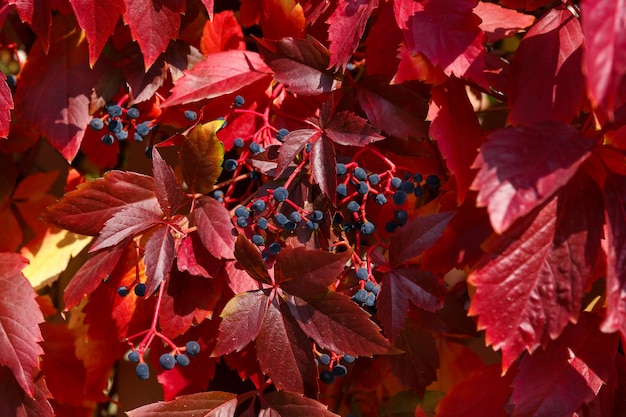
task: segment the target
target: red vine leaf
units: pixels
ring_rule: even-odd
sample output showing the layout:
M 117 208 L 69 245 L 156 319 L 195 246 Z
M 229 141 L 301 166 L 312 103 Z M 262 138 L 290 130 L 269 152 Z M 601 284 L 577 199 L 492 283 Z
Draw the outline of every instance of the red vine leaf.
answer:
M 15 5 L 19 16 L 22 21 L 28 23 L 32 29 L 37 35 L 39 42 L 47 54 L 49 51 L 50 44 L 52 19 L 50 0 L 9 0 L 8 3 Z
M 34 394 L 32 397 L 21 389 L 11 372 L 10 369 L 4 366 L 0 366 L 0 398 L 3 398 L 0 402 L 0 415 L 7 416 L 24 416 L 53 417 L 55 414 L 50 404 L 49 400 L 50 394 L 48 390 L 44 379 L 40 378 L 36 381 Z
M 0 257 L 0 291 L 3 295 L 0 299 L 0 349 L 0 364 L 8 367 L 23 391 L 31 397 L 35 395 L 35 377 L 39 370 L 39 356 L 44 352 L 38 343 L 43 339 L 38 325 L 44 321 L 43 316 L 35 299 L 35 292 L 21 271 L 27 263 L 26 259 L 17 254 L 3 253 Z
M 217 179 L 222 171 L 222 165 L 224 157 L 224 145 L 217 137 L 216 132 L 226 123 L 222 120 L 216 120 L 211 122 L 198 125 L 193 128 L 183 143 L 180 150 L 180 159 L 183 178 L 186 186 L 191 193 L 199 193 L 204 194 L 211 191 Z
M 156 197 L 165 215 L 169 217 L 177 211 L 183 204 L 186 197 L 171 167 L 164 161 L 159 152 L 155 146 L 152 151 L 152 155 L 153 173 L 155 185 L 155 191 Z
M 374 131 L 366 119 L 360 117 L 350 112 L 345 111 L 334 114 L 332 118 L 324 125 L 324 132 L 327 137 L 337 144 L 349 146 L 362 147 L 374 142 L 384 139 L 384 137 Z
M 301 395 L 286 391 L 276 391 L 263 396 L 263 398 L 267 403 L 270 409 L 262 409 L 259 415 L 261 417 L 273 417 L 277 415 L 278 417 L 295 416 L 320 417 L 338 417 L 337 414 L 330 412 L 325 405 L 319 402 L 314 399 L 305 397 Z M 275 411 L 275 414 L 269 411 Z
M 146 267 L 146 274 L 147 278 L 146 285 L 146 294 L 151 294 L 168 278 L 175 256 L 175 252 L 174 248 L 175 242 L 171 232 L 169 226 L 165 225 L 158 228 L 150 237 L 146 243 L 145 248 L 144 260 Z
M 515 10 L 508 9 L 498 5 L 498 4 L 479 1 L 477 6 L 472 11 L 481 18 L 480 28 L 485 34 L 487 41 L 494 42 L 507 38 L 521 32 L 526 28 L 532 25 L 535 19 L 534 16 L 521 13 Z
M 215 14 L 213 18 L 205 23 L 200 42 L 200 50 L 204 55 L 208 55 L 228 50 L 245 50 L 245 45 L 242 30 L 233 12 L 228 9 L 219 13 Z
M 530 11 L 532 11 L 550 3 L 551 3 L 551 0 L 501 0 L 500 3 L 505 7 L 512 9 L 524 9 Z
M 492 225 L 495 231 L 500 234 L 507 230 L 516 220 L 526 215 L 544 202 L 573 177 L 579 167 L 590 154 L 594 142 L 582 136 L 578 130 L 563 124 L 552 122 L 548 122 L 530 126 L 500 129 L 491 134 L 488 141 L 483 145 L 474 165 L 480 169 L 471 187 L 478 190 L 477 205 L 487 207 Z
M 224 417 L 232 417 L 237 405 L 236 394 L 217 391 L 212 391 L 180 396 L 171 401 L 165 402 L 159 402 L 145 405 L 127 412 L 130 417 L 154 417 L 161 416 L 165 413 L 174 414 L 178 417 L 195 417 L 199 416 Z M 211 413 L 212 409 L 216 411 L 221 408 L 222 412 L 218 413 Z M 227 408 L 230 412 L 224 412 Z
M 89 252 L 94 252 L 98 250 L 113 246 L 161 222 L 162 218 L 158 213 L 138 207 L 129 206 L 124 208 L 112 216 L 106 223 L 100 234 L 91 247 Z
M 117 23 L 120 17 L 125 10 L 124 0 L 113 0 L 103 3 L 97 0 L 72 0 L 71 5 L 79 25 L 84 32 L 89 44 L 89 62 L 92 67 L 98 59 L 108 39 L 113 33 Z
M 118 171 L 109 171 L 101 178 L 79 185 L 78 189 L 67 193 L 59 202 L 47 209 L 42 215 L 44 220 L 57 226 L 79 234 L 94 236 L 100 232 L 107 220 L 124 208 L 134 207 L 149 211 L 155 212 L 159 210 L 159 205 L 155 195 L 153 178 L 148 176 L 132 172 Z
M 233 259 L 235 256 L 233 251 L 237 240 L 236 236 L 236 232 L 232 224 L 230 215 L 224 206 L 215 199 L 207 197 L 201 197 L 197 202 L 194 212 L 194 217 L 196 225 L 198 229 L 198 234 L 205 247 L 211 254 L 217 258 Z
M 268 273 L 266 264 L 263 260 L 262 256 L 256 245 L 255 245 L 243 235 L 239 235 L 236 241 L 234 253 L 235 257 L 239 263 L 253 279 L 263 283 L 271 285 L 272 281 Z
M 315 129 L 297 129 L 299 130 L 292 131 L 284 138 L 284 143 L 280 146 L 275 177 L 278 178 L 293 161 L 298 154 L 303 150 L 308 142 L 317 137 L 319 137 L 319 130 Z
M 551 10 L 532 26 L 518 47 L 513 60 L 509 88 L 509 105 L 511 110 L 508 116 L 508 122 L 512 124 L 527 125 L 548 120 L 570 123 L 581 110 L 585 93 L 582 69 L 583 34 L 579 20 L 564 6 Z M 536 64 L 538 62 L 544 62 L 540 69 Z
M 329 197 L 333 203 L 336 199 L 336 189 L 337 183 L 335 150 L 333 144 L 327 137 L 324 136 L 313 143 L 310 153 L 310 167 L 314 181 L 317 183 L 324 194 Z
M 11 117 L 11 111 L 14 107 L 13 99 L 11 93 L 10 89 L 6 81 L 6 77 L 3 72 L 0 81 L 0 138 L 6 138 L 9 133 Z

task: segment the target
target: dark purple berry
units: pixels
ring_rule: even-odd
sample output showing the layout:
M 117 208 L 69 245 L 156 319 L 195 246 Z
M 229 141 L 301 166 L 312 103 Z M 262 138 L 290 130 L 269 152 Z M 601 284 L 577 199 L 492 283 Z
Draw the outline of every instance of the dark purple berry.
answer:
M 385 230 L 390 233 L 394 232 L 398 226 L 395 222 L 391 221 L 389 222 L 387 222 L 385 226 Z
M 108 130 L 112 133 L 117 133 L 123 130 L 123 124 L 118 120 L 114 119 L 110 119 L 108 123 Z
M 141 297 L 145 296 L 146 292 L 146 284 L 142 283 L 138 283 L 134 288 L 134 292 L 137 296 Z
M 434 175 L 429 175 L 426 180 L 427 187 L 428 186 L 432 188 L 435 188 L 440 186 L 440 180 L 438 176 L 433 174 Z
M 235 170 L 236 169 L 238 164 L 237 160 L 233 159 L 228 159 L 223 163 L 224 168 L 227 172 L 231 172 Z
M 415 187 L 413 183 L 414 182 L 407 181 L 402 183 L 401 189 L 407 193 L 413 193 Z
M 407 199 L 407 195 L 405 191 L 399 190 L 394 193 L 393 198 L 394 204 L 400 206 L 406 203 Z
M 401 226 L 407 223 L 408 219 L 408 213 L 404 210 L 396 210 L 394 214 L 394 222 L 399 225 Z
M 276 242 L 272 242 L 268 247 L 267 250 L 269 254 L 274 256 L 278 254 L 280 251 L 282 249 L 280 244 Z
M 423 177 L 421 173 L 417 173 L 413 175 L 413 179 L 416 183 L 420 184 L 423 180 Z
M 128 287 L 124 286 L 120 286 L 117 290 L 118 295 L 122 297 L 126 297 L 129 293 L 129 291 Z
M 323 370 L 320 374 L 320 381 L 325 384 L 332 384 L 334 381 L 334 377 L 333 373 L 328 370 Z
M 104 145 L 109 146 L 111 146 L 114 142 L 115 140 L 113 136 L 109 134 L 106 134 L 102 136 L 101 141 Z

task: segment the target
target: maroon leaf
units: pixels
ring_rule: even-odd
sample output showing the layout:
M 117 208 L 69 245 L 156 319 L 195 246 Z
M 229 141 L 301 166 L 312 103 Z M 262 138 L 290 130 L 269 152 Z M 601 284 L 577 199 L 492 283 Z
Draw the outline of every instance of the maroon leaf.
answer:
M 84 297 L 92 293 L 98 286 L 114 270 L 124 251 L 124 245 L 119 245 L 118 247 L 98 253 L 86 261 L 76 273 L 66 288 L 63 295 L 64 297 L 65 309 L 68 310 L 78 305 Z
M 333 202 L 336 200 L 336 190 L 337 182 L 335 165 L 336 167 L 335 151 L 332 142 L 324 136 L 312 144 L 310 155 L 310 164 L 312 175 L 314 180 L 319 186 L 323 193 Z
M 185 75 L 179 79 L 168 98 L 162 105 L 164 107 L 190 103 L 217 97 L 234 92 L 248 85 L 258 82 L 269 82 L 271 78 L 271 71 L 257 53 L 246 51 L 230 50 L 215 54 L 196 64 L 191 70 L 185 71 Z
M 278 391 L 262 396 L 272 410 L 276 412 L 279 417 L 294 416 L 321 417 L 337 417 L 337 414 L 330 412 L 325 405 L 311 398 L 303 397 L 302 395 L 284 391 Z M 269 413 L 267 409 L 262 409 L 259 416 L 264 417 L 274 416 L 275 414 Z
M 35 384 L 35 389 L 33 397 L 25 393 L 20 387 L 9 369 L 4 366 L 0 366 L 0 398 L 3 398 L 0 402 L 0 415 L 4 416 L 51 417 L 55 415 L 49 401 L 50 394 L 48 390 L 44 378 L 39 378 Z
M 177 240 L 176 245 L 176 257 L 178 270 L 182 272 L 188 272 L 192 275 L 203 276 L 201 277 L 209 278 L 210 276 L 209 272 L 204 268 L 200 259 L 204 260 L 199 254 L 199 252 L 207 250 L 202 245 L 197 234 L 191 234 Z
M 114 0 L 103 3 L 97 0 L 74 0 L 70 3 L 74 11 L 75 16 L 89 43 L 89 62 L 92 67 L 98 59 L 108 39 L 113 32 L 122 13 L 125 9 L 125 5 L 123 0 Z
M 524 9 L 530 11 L 532 11 L 550 3 L 551 3 L 551 0 L 501 0 L 500 3 L 504 6 L 513 9 Z
M 447 75 L 455 75 L 459 77 L 466 75 L 472 65 L 482 70 L 484 57 L 483 34 L 479 27 L 480 19 L 472 11 L 477 2 L 473 0 L 464 0 L 453 2 L 441 2 L 402 0 L 393 3 L 397 24 L 403 29 L 406 42 L 412 56 L 422 52 L 432 64 L 441 66 Z
M 182 205 L 185 200 L 185 195 L 171 167 L 164 161 L 156 147 L 153 147 L 152 154 L 153 171 L 155 186 L 155 191 L 156 197 L 163 211 L 168 217 L 175 213 Z
M 545 201 L 572 178 L 583 161 L 589 156 L 593 142 L 582 136 L 578 130 L 559 123 L 549 122 L 530 126 L 504 129 L 500 129 L 491 134 L 488 141 L 483 145 L 473 166 L 481 168 L 471 186 L 479 191 L 476 205 L 487 206 L 492 226 L 496 232 L 500 234 L 507 230 L 517 219 L 526 215 Z
M 146 69 L 150 68 L 162 52 L 166 50 L 170 40 L 177 37 L 180 27 L 181 18 L 180 14 L 185 12 L 185 0 L 124 0 L 126 5 L 125 20 L 128 24 L 133 38 L 139 45 L 143 54 Z
M 260 331 L 270 303 L 268 296 L 262 291 L 250 291 L 238 294 L 228 301 L 220 316 L 222 320 L 219 327 L 220 336 L 217 340 L 216 346 L 211 356 L 221 356 L 236 351 L 240 351 L 252 341 L 256 339 Z
M 147 71 L 144 66 L 143 56 L 138 53 L 124 68 L 125 76 L 131 98 L 129 99 L 128 106 L 149 100 L 159 89 L 167 78 L 167 68 L 164 55 L 160 56 Z M 173 42 L 169 45 L 173 47 L 176 43 Z
M 175 253 L 174 247 L 175 242 L 171 232 L 169 226 L 165 225 L 156 229 L 146 243 L 145 248 L 144 260 L 146 265 L 146 294 L 152 294 L 162 283 L 168 277 L 174 261 Z
M 174 414 L 178 417 L 198 417 L 196 416 L 232 417 L 237 406 L 236 395 L 231 393 L 215 391 L 211 391 L 181 396 L 169 402 L 159 402 L 145 405 L 126 412 L 131 417 L 152 417 L 161 416 L 165 414 Z M 208 413 L 221 407 L 222 413 L 218 414 Z M 227 408 L 231 413 L 225 412 Z
M 8 85 L 6 82 L 6 77 L 3 72 L 0 81 L 0 138 L 6 138 L 9 134 L 11 115 L 11 111 L 14 107 L 13 99 Z
M 375 132 L 369 124 L 367 120 L 360 117 L 350 112 L 341 112 L 334 115 L 331 119 L 324 127 L 324 134 L 334 142 L 342 145 L 362 147 L 374 142 L 384 139 L 384 137 Z
M 529 31 L 520 44 L 513 59 L 511 77 L 509 85 L 509 105 L 511 110 L 508 116 L 508 123 L 526 125 L 550 120 L 568 123 L 580 112 L 584 97 L 584 80 L 582 70 L 582 53 L 583 35 L 579 20 L 564 6 L 553 9 L 536 23 Z M 537 67 L 537 62 L 542 62 L 545 64 Z
M 263 260 L 260 252 L 256 246 L 243 235 L 239 235 L 236 241 L 234 254 L 237 260 L 251 277 L 260 282 L 267 284 L 272 284 L 272 280 L 268 273 L 266 264 Z
M 348 1 L 339 3 L 326 23 L 329 24 L 328 35 L 331 56 L 330 58 L 329 67 L 343 68 L 351 58 L 356 49 L 363 34 L 368 20 L 373 10 L 377 8 L 378 4 L 378 0 L 366 0 L 364 1 L 352 2 Z
M 161 222 L 162 220 L 161 216 L 153 211 L 143 209 L 139 207 L 130 206 L 122 209 L 111 217 L 106 223 L 100 234 L 89 250 L 92 252 L 113 246 Z
M 569 321 L 575 322 L 580 312 L 583 291 L 593 271 L 599 249 L 602 219 L 600 194 L 593 180 L 580 176 L 531 216 L 513 226 L 491 245 L 488 252 L 475 268 L 468 280 L 477 288 L 470 307 L 470 315 L 479 315 L 478 324 L 479 329 L 486 329 L 486 341 L 497 350 L 502 349 L 502 364 L 505 371 L 523 350 L 534 351 L 538 346 L 558 337 Z M 580 194 L 587 197 L 583 200 L 579 199 Z
M 585 42 L 584 59 L 583 63 L 585 71 L 587 90 L 587 94 L 595 107 L 599 107 L 612 118 L 613 112 L 620 103 L 618 99 L 619 88 L 623 81 L 626 74 L 626 61 L 622 52 L 626 46 L 626 28 L 623 23 L 626 15 L 626 11 L 619 3 L 601 0 L 591 0 L 582 3 L 582 13 L 584 17 L 582 24 Z
M 43 339 L 38 324 L 44 321 L 43 316 L 35 299 L 36 293 L 21 271 L 29 261 L 17 254 L 2 253 L 0 257 L 0 305 L 0 355 L 0 364 L 9 368 L 22 390 L 31 397 L 34 397 L 36 390 L 34 381 L 39 369 L 39 356 L 44 352 L 38 343 Z
M 217 258 L 223 258 L 230 259 L 234 258 L 233 250 L 235 246 L 236 239 L 236 233 L 232 223 L 230 215 L 223 205 L 213 198 L 203 197 L 198 200 L 194 213 L 194 217 L 200 239 L 210 253 Z
M 606 288 L 607 298 L 607 311 L 605 320 L 602 324 L 602 331 L 609 332 L 620 331 L 622 335 L 626 335 L 626 238 L 626 198 L 626 177 L 612 174 L 607 179 L 604 189 L 605 217 L 608 243 Z
M 445 286 L 443 282 L 429 273 L 415 269 L 393 269 L 385 274 L 377 302 L 378 311 L 377 315 L 383 327 L 391 342 L 394 343 L 404 328 L 410 304 L 425 310 L 433 312 L 443 307 L 443 301 L 446 294 Z
M 319 130 L 315 129 L 299 129 L 291 132 L 285 137 L 284 143 L 280 146 L 275 178 L 278 178 L 293 161 L 298 154 L 303 150 L 308 142 L 312 140 L 315 141 L 320 134 Z
M 380 333 L 380 329 L 369 318 L 368 314 L 347 297 L 335 292 L 328 292 L 315 298 L 309 298 L 305 300 L 296 296 L 288 296 L 287 303 L 289 309 L 303 331 L 321 347 L 337 353 L 347 353 L 352 355 L 365 356 L 386 353 L 390 343 Z
M 66 193 L 61 201 L 50 207 L 42 215 L 44 220 L 57 226 L 71 231 L 75 233 L 94 236 L 100 232 L 107 220 L 124 208 L 133 207 L 155 212 L 160 209 L 155 195 L 153 178 L 148 176 L 132 172 L 116 171 L 109 171 L 103 177 L 79 186 L 77 190 Z
M 41 45 L 46 53 L 50 52 L 49 50 L 50 44 L 52 19 L 51 12 L 50 0 L 9 0 L 8 3 L 15 5 L 19 16 L 22 21 L 28 23 L 36 34 Z
M 276 41 L 264 39 L 256 39 L 261 55 L 267 64 L 272 70 L 277 81 L 285 84 L 293 93 L 305 95 L 313 95 L 333 91 L 339 86 L 334 73 L 328 70 L 330 61 L 330 53 L 324 46 L 310 35 L 305 39 L 286 38 Z
M 263 372 L 271 377 L 274 384 L 278 389 L 296 392 L 311 397 L 316 397 L 318 393 L 318 387 L 317 382 L 318 372 L 309 340 L 295 322 L 292 316 L 285 311 L 286 307 L 280 301 L 274 301 L 269 305 L 259 334 L 256 343 L 259 365 Z
M 431 90 L 432 96 L 428 119 L 432 121 L 430 128 L 430 134 L 436 141 L 450 171 L 455 174 L 457 186 L 457 203 L 463 201 L 474 177 L 474 170 L 472 170 L 472 164 L 483 141 L 482 129 L 468 97 L 463 84 L 455 78 L 449 78 L 445 86 L 435 87 Z
M 487 41 L 494 42 L 507 38 L 521 32 L 526 28 L 532 25 L 535 19 L 534 16 L 521 13 L 514 10 L 504 8 L 496 4 L 482 1 L 479 1 L 477 6 L 472 11 L 481 18 L 480 28 L 485 34 Z
M 576 325 L 570 324 L 558 339 L 548 344 L 547 350 L 538 350 L 532 355 L 526 355 L 519 364 L 519 372 L 513 382 L 513 392 L 511 398 L 515 415 L 520 417 L 546 415 L 557 417 L 570 417 L 584 403 L 588 403 L 594 399 L 600 390 L 608 381 L 614 370 L 618 339 L 617 334 L 603 334 L 599 329 L 600 318 L 584 312 Z
M 454 212 L 445 212 L 422 217 L 416 217 L 400 228 L 394 233 L 389 248 L 389 262 L 392 267 L 397 267 L 420 255 L 425 250 L 432 246 L 441 235 L 445 229 L 447 224 L 454 215 Z

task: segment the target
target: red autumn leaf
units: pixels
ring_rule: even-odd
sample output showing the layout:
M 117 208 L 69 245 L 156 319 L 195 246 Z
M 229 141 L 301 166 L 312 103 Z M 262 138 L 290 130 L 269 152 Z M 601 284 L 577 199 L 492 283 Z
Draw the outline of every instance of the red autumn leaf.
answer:
M 358 356 L 370 356 L 387 352 L 390 343 L 380 334 L 380 329 L 368 318 L 368 314 L 358 306 L 348 297 L 339 293 L 330 291 L 320 294 L 316 297 L 308 297 L 304 299 L 297 296 L 287 296 L 287 303 L 289 310 L 296 320 L 303 331 L 320 346 L 333 352 L 342 353 Z
M 207 11 L 210 20 L 214 18 L 214 0 L 201 0 Z
M 32 397 L 24 392 L 20 387 L 9 369 L 4 366 L 0 366 L 0 398 L 3 398 L 0 402 L 0 415 L 5 416 L 52 417 L 55 415 L 49 401 L 50 394 L 48 390 L 44 379 L 40 378 L 36 381 L 34 394 Z
M 169 227 L 166 225 L 158 228 L 151 236 L 146 243 L 145 248 L 144 261 L 146 265 L 146 274 L 147 278 L 146 285 L 146 294 L 152 294 L 168 277 L 174 261 L 175 253 L 174 246 L 175 242 Z
M 197 276 L 201 276 L 209 279 L 211 276 L 204 266 L 206 258 L 203 252 L 207 252 L 208 253 L 202 244 L 197 234 L 191 234 L 177 240 L 176 245 L 176 258 L 178 270 L 182 272 L 188 272 L 192 275 Z
M 501 377 L 499 364 L 496 363 L 479 369 L 466 379 L 457 384 L 446 394 L 437 407 L 437 417 L 474 417 L 478 415 L 493 417 L 509 417 L 509 413 L 505 411 L 511 392 L 510 384 L 514 376 L 512 371 Z
M 171 94 L 162 105 L 164 107 L 196 102 L 217 97 L 235 92 L 249 85 L 257 82 L 262 83 L 268 83 L 271 79 L 271 71 L 256 52 L 246 51 L 230 50 L 211 55 L 195 65 L 191 70 L 185 71 L 185 75 L 179 79 L 173 89 Z
M 16 254 L 2 253 L 0 257 L 0 295 L 0 335 L 0 364 L 9 368 L 22 390 L 32 398 L 35 394 L 35 377 L 39 370 L 39 356 L 44 352 L 38 343 L 43 339 L 38 325 L 45 320 L 35 299 L 36 294 L 31 286 L 21 271 L 27 263 L 26 259 Z
M 204 26 L 200 43 L 200 50 L 204 55 L 208 55 L 228 50 L 245 50 L 245 45 L 242 30 L 233 12 L 228 9 L 214 15 L 212 19 L 207 21 Z
M 250 277 L 262 283 L 268 284 L 272 285 L 272 280 L 268 273 L 266 265 L 258 248 L 249 240 L 244 235 L 239 235 L 237 238 L 234 251 L 234 254 L 238 262 L 245 270 Z
M 6 82 L 6 77 L 3 72 L 0 81 L 0 138 L 6 138 L 9 133 L 11 117 L 11 111 L 14 107 L 13 99 L 8 85 Z
M 57 226 L 71 231 L 75 233 L 94 236 L 100 232 L 106 222 L 116 213 L 125 208 L 134 207 L 150 211 L 158 210 L 159 205 L 155 195 L 153 178 L 148 176 L 132 172 L 116 171 L 109 171 L 101 178 L 79 185 L 78 189 L 65 194 L 62 200 L 50 207 L 42 215 L 44 220 Z
M 362 147 L 374 142 L 384 139 L 384 137 L 374 131 L 366 119 L 360 117 L 350 112 L 345 111 L 334 114 L 332 118 L 324 125 L 324 132 L 326 136 L 336 143 L 341 145 Z
M 508 89 L 510 110 L 507 121 L 512 124 L 527 125 L 549 120 L 569 123 L 580 113 L 585 93 L 582 66 L 583 35 L 579 20 L 564 6 L 552 10 L 533 25 L 519 45 L 512 63 L 511 76 Z M 542 62 L 545 64 L 538 67 L 536 62 Z
M 261 55 L 267 64 L 272 70 L 277 81 L 285 84 L 293 93 L 305 95 L 314 95 L 333 91 L 339 86 L 335 73 L 329 70 L 330 52 L 320 43 L 310 35 L 305 39 L 286 38 L 276 41 L 264 39 L 255 39 Z
M 168 75 L 165 56 L 161 55 L 148 70 L 145 69 L 143 58 L 138 52 L 133 59 L 125 66 L 124 70 L 126 82 L 128 86 L 131 98 L 128 102 L 128 106 L 149 100 L 158 90 L 162 86 Z M 177 45 L 173 41 L 170 45 Z
M 75 274 L 65 290 L 63 296 L 66 311 L 78 305 L 84 297 L 92 293 L 111 273 L 119 261 L 124 250 L 124 246 L 121 245 L 115 248 L 106 250 L 96 254 L 84 263 L 81 267 Z
M 89 62 L 92 67 L 98 59 L 108 39 L 112 34 L 121 15 L 125 8 L 124 0 L 114 0 L 103 3 L 97 0 L 72 0 L 71 5 L 79 25 L 84 32 L 89 44 Z
M 534 16 L 521 13 L 514 10 L 504 8 L 496 4 L 479 1 L 477 6 L 473 9 L 474 13 L 480 17 L 482 21 L 480 27 L 485 34 L 487 41 L 494 42 L 507 38 L 521 32 L 526 28 L 532 25 L 535 19 Z
M 543 415 L 557 417 L 570 417 L 582 404 L 591 402 L 609 379 L 614 370 L 618 339 L 617 334 L 604 334 L 599 329 L 600 318 L 584 312 L 578 323 L 569 325 L 558 339 L 549 343 L 545 350 L 538 350 L 534 354 L 524 356 L 519 365 L 519 372 L 512 383 L 513 391 L 511 399 L 515 416 L 525 417 Z
M 165 51 L 171 39 L 176 38 L 179 32 L 181 20 L 180 16 L 185 10 L 185 0 L 125 0 L 126 10 L 124 14 L 125 20 L 129 26 L 133 39 L 136 40 L 140 47 L 143 55 L 146 69 L 150 68 L 157 59 L 161 53 Z
M 420 396 L 424 395 L 425 390 L 431 383 L 437 379 L 437 370 L 440 366 L 439 357 L 435 341 L 431 333 L 414 324 L 410 319 L 405 329 L 403 329 L 394 345 L 404 353 L 396 355 L 390 355 L 389 360 L 391 368 L 394 374 L 404 386 L 408 387 Z
M 502 366 L 505 371 L 524 349 L 532 352 L 539 346 L 558 337 L 569 321 L 575 322 L 578 317 L 584 289 L 594 269 L 599 249 L 602 220 L 600 192 L 593 181 L 581 175 L 533 214 L 516 223 L 490 245 L 488 252 L 474 269 L 468 281 L 477 288 L 470 307 L 469 315 L 479 315 L 478 324 L 479 329 L 486 329 L 486 341 L 497 350 L 502 350 Z M 583 201 L 578 198 L 581 194 L 586 196 Z
M 439 65 L 434 66 L 422 52 L 412 55 L 403 41 L 399 48 L 398 57 L 400 60 L 397 70 L 392 80 L 392 84 L 400 84 L 407 81 L 416 80 L 435 85 L 443 84 L 448 78 Z
M 393 3 L 387 2 L 382 2 L 376 11 L 374 23 L 368 28 L 366 38 L 363 43 L 365 50 L 366 71 L 368 75 L 390 75 L 396 72 L 398 66 L 397 51 L 397 46 L 402 42 L 403 36 L 402 31 L 396 24 L 393 8 Z
M 198 199 L 196 207 L 194 211 L 194 218 L 197 229 L 198 235 L 205 247 L 211 254 L 217 258 L 233 259 L 235 257 L 233 252 L 237 239 L 235 230 L 232 224 L 230 215 L 224 206 L 215 199 L 207 197 L 203 197 Z
M 323 193 L 333 202 L 336 200 L 336 189 L 337 183 L 335 151 L 332 142 L 324 136 L 313 143 L 310 152 L 310 168 L 314 182 L 318 184 Z
M 320 131 L 316 129 L 297 129 L 299 130 L 292 131 L 285 137 L 284 142 L 280 147 L 275 176 L 277 179 L 293 161 L 298 154 L 304 149 L 306 145 L 311 139 L 315 140 L 320 135 Z
M 381 284 L 381 288 L 377 303 L 378 311 L 377 315 L 386 334 L 393 344 L 405 326 L 409 309 L 411 304 L 422 309 L 433 312 L 443 307 L 443 302 L 446 292 L 444 283 L 438 278 L 427 272 L 414 268 L 409 269 L 393 269 L 386 273 Z
M 446 212 L 429 215 L 425 217 L 416 217 L 400 228 L 395 231 L 389 246 L 389 262 L 392 267 L 396 267 L 401 265 L 420 255 L 425 250 L 432 246 L 441 235 L 445 229 L 447 224 L 454 215 L 454 212 Z
M 15 94 L 16 111 L 23 122 L 40 132 L 68 161 L 73 160 L 78 151 L 87 126 L 91 118 L 89 111 L 90 97 L 98 76 L 98 71 L 89 67 L 87 46 L 86 42 L 80 42 L 82 32 L 77 30 L 71 19 L 60 16 L 54 19 L 53 38 L 48 55 L 37 43 L 32 49 L 20 75 L 20 85 Z
M 196 417 L 200 416 L 223 417 L 232 417 L 237 406 L 236 395 L 231 393 L 215 391 L 211 391 L 181 396 L 171 401 L 148 404 L 134 409 L 127 412 L 129 417 L 153 417 L 161 415 L 165 413 L 174 414 L 178 417 Z M 218 414 L 209 412 L 216 410 L 221 407 L 224 412 L 227 407 L 231 413 L 223 412 Z
M 51 35 L 51 28 L 52 20 L 50 0 L 9 0 L 8 3 L 15 5 L 19 16 L 22 21 L 28 23 L 33 31 L 37 34 L 39 42 L 47 54 L 49 51 Z
M 427 118 L 432 121 L 430 128 L 430 136 L 435 139 L 450 171 L 455 174 L 457 186 L 457 202 L 459 203 L 463 201 L 470 186 L 475 172 L 472 168 L 472 164 L 483 141 L 482 128 L 465 91 L 464 85 L 452 76 L 443 87 L 433 87 L 430 108 Z
M 484 66 L 484 61 L 483 33 L 479 26 L 481 19 L 472 12 L 476 2 L 475 0 L 463 0 L 452 2 L 443 2 L 402 0 L 394 3 L 395 16 L 399 27 L 403 29 L 405 38 L 408 48 L 412 55 L 423 53 L 433 65 L 439 65 L 447 75 L 467 76 L 472 66 L 481 71 Z
M 620 331 L 621 335 L 626 335 L 626 306 L 624 292 L 624 282 L 626 282 L 626 238 L 626 198 L 626 177 L 613 174 L 609 174 L 604 189 L 604 212 L 608 245 L 606 278 L 607 308 L 606 318 L 602 324 L 602 331 L 608 332 Z
M 569 126 L 552 122 L 548 122 L 531 126 L 500 129 L 492 133 L 477 157 L 474 166 L 480 169 L 472 184 L 472 188 L 478 190 L 477 206 L 487 206 L 492 226 L 496 232 L 500 234 L 507 230 L 516 220 L 526 215 L 544 202 L 573 177 L 579 167 L 589 155 L 593 142 L 581 135 L 579 131 Z
M 626 74 L 626 61 L 622 52 L 626 47 L 626 28 L 623 22 L 626 17 L 626 12 L 620 3 L 610 1 L 594 0 L 585 2 L 581 5 L 583 18 L 582 25 L 586 46 L 584 52 L 583 64 L 586 78 L 587 94 L 595 107 L 600 107 L 610 118 L 620 103 L 619 90 Z
M 263 372 L 271 377 L 274 384 L 278 389 L 296 392 L 315 398 L 318 393 L 318 386 L 317 382 L 318 372 L 309 340 L 299 327 L 295 320 L 288 312 L 287 308 L 280 299 L 275 299 L 267 308 L 264 321 L 255 343 L 257 351 L 257 356 L 260 367 Z
M 106 222 L 100 234 L 91 247 L 89 252 L 94 252 L 98 250 L 113 246 L 133 236 L 154 226 L 162 221 L 161 216 L 153 211 L 131 206 L 122 209 L 115 214 Z
M 211 190 L 222 171 L 222 165 L 224 157 L 224 145 L 217 137 L 216 133 L 224 124 L 224 120 L 216 120 L 205 124 L 196 125 L 191 131 L 183 142 L 179 154 L 183 179 L 188 190 L 192 193 L 200 193 L 205 194 Z
M 331 56 L 330 58 L 329 67 L 344 68 L 354 53 L 364 32 L 368 20 L 373 11 L 378 5 L 378 0 L 366 0 L 355 2 L 349 1 L 339 2 L 331 15 L 326 22 L 329 24 L 328 35 Z
M 550 3 L 551 3 L 551 0 L 500 0 L 500 3 L 505 7 L 513 9 L 524 9 L 530 11 L 532 11 Z
M 269 409 L 265 408 L 261 410 L 260 417 L 279 417 L 296 416 L 319 417 L 337 417 L 337 414 L 333 413 L 327 409 L 327 406 L 319 402 L 314 399 L 305 397 L 299 394 L 286 391 L 276 391 L 263 396 L 263 400 L 267 403 Z
M 211 356 L 221 356 L 236 351 L 240 351 L 247 345 L 258 337 L 260 331 L 269 306 L 269 297 L 262 291 L 250 291 L 238 294 L 227 303 L 220 315 L 222 319 L 219 328 L 220 336 L 217 340 L 216 346 Z
M 153 173 L 155 185 L 155 191 L 156 197 L 165 215 L 169 217 L 177 211 L 183 204 L 185 200 L 185 195 L 171 167 L 164 161 L 159 152 L 155 146 L 152 151 L 152 155 Z

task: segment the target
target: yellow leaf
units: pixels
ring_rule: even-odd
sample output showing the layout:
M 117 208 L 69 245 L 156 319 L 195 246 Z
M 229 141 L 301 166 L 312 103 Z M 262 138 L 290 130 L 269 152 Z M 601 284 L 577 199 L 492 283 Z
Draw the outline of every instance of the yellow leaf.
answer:
M 180 152 L 181 168 L 185 184 L 190 192 L 204 194 L 211 191 L 215 182 L 222 172 L 222 165 L 224 157 L 224 145 L 217 137 L 216 132 L 224 126 L 225 120 L 216 120 L 211 122 L 199 125 L 192 129 L 188 136 L 182 144 Z

